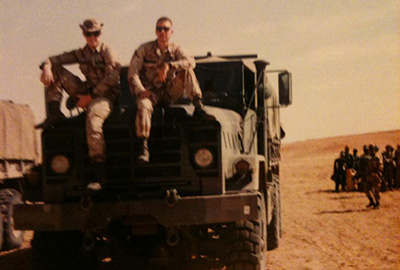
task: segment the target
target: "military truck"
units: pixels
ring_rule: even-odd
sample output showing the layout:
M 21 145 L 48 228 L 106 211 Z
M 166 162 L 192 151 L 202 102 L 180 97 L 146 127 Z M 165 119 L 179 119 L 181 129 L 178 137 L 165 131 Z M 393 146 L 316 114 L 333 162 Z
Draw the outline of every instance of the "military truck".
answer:
M 267 62 L 257 59 L 257 55 L 245 55 L 216 57 L 209 54 L 203 57 L 197 57 L 195 72 L 202 90 L 207 112 L 215 117 L 216 121 L 203 121 L 192 118 L 194 106 L 184 97 L 175 105 L 157 105 L 154 110 L 149 146 L 151 157 L 149 164 L 137 163 L 139 144 L 134 125 L 136 110 L 135 98 L 131 95 L 127 81 L 127 67 L 121 70 L 121 101 L 107 120 L 104 126 L 107 156 L 105 168 L 106 182 L 100 192 L 93 194 L 87 192 L 85 187 L 96 174 L 89 160 L 85 131 L 85 113 L 69 118 L 53 128 L 44 130 L 42 134 L 42 151 L 43 161 L 40 180 L 36 185 L 38 191 L 27 194 L 31 203 L 17 205 L 14 214 L 16 229 L 35 231 L 32 243 L 33 269 L 97 269 L 99 263 L 113 265 L 110 269 L 126 269 L 116 264 L 118 260 L 135 260 L 136 269 L 155 269 L 155 265 L 167 265 L 170 270 L 173 263 L 190 270 L 189 265 L 197 261 L 207 268 L 207 262 L 226 269 L 265 269 L 267 248 L 272 249 L 278 246 L 281 231 L 279 170 L 280 146 L 283 133 L 279 118 L 279 107 L 291 105 L 291 74 L 287 71 L 274 71 L 279 93 L 275 93 L 267 76 Z
M 39 154 L 34 127 L 34 114 L 27 104 L 15 104 L 11 101 L 1 100 L 0 103 L 0 165 L 0 250 L 7 250 L 20 247 L 24 238 L 24 232 L 15 230 L 13 216 L 14 208 L 14 204 L 22 203 L 22 186 L 25 182 L 24 179 L 39 162 Z

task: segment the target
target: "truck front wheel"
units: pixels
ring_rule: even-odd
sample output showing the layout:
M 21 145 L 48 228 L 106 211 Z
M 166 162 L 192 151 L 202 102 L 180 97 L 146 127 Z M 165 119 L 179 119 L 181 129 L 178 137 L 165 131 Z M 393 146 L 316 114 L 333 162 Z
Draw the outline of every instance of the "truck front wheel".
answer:
M 264 270 L 266 267 L 266 215 L 264 198 L 260 195 L 258 210 L 258 220 L 247 220 L 236 222 L 230 229 L 227 250 L 227 254 L 225 260 L 227 270 Z
M 270 250 L 276 249 L 279 245 L 280 237 L 281 237 L 280 214 L 280 195 L 279 184 L 277 183 L 272 184 L 274 185 L 270 185 L 270 188 L 274 191 L 270 193 L 272 194 L 273 205 L 272 218 L 270 222 L 267 227 L 268 235 L 267 249 Z
M 83 238 L 82 233 L 75 231 L 56 232 L 52 231 L 36 231 L 31 243 L 32 247 L 32 262 L 33 270 L 68 269 L 83 269 L 88 270 L 93 269 L 97 269 L 98 265 L 97 260 L 97 254 L 92 250 L 88 251 L 83 249 Z
M 2 222 L 3 231 L 1 235 L 3 237 L 2 246 L 0 240 L 0 245 L 3 250 L 8 250 L 18 248 L 21 246 L 24 238 L 24 231 L 19 231 L 14 229 L 14 221 L 13 216 L 14 208 L 14 204 L 18 204 L 22 203 L 22 198 L 21 194 L 17 191 L 12 189 L 2 189 L 0 192 L 0 206 L 1 210 Z

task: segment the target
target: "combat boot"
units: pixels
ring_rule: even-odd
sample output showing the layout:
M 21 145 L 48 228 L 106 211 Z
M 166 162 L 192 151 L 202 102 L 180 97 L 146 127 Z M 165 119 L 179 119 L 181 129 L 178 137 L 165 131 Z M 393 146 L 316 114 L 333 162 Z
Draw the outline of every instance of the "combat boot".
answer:
M 103 162 L 95 162 L 94 164 L 93 162 L 94 172 L 92 181 L 88 184 L 86 188 L 89 193 L 94 193 L 98 192 L 102 189 L 102 185 L 104 185 L 105 181 L 105 163 Z
M 148 138 L 139 138 L 140 142 L 140 149 L 139 154 L 137 158 L 138 163 L 148 163 L 149 161 L 150 156 L 148 148 Z
M 47 117 L 43 122 L 35 126 L 35 129 L 46 129 L 52 127 L 60 122 L 66 118 L 64 114 L 60 111 L 60 102 L 58 101 L 50 101 L 47 105 L 48 110 Z
M 380 205 L 379 201 L 377 201 L 374 206 L 374 207 L 372 208 L 377 209 L 381 206 Z
M 195 110 L 192 117 L 198 120 L 214 121 L 216 120 L 215 117 L 209 114 L 204 110 L 204 106 L 201 98 L 198 97 L 193 100 L 193 105 L 195 106 Z
M 375 203 L 374 203 L 373 199 L 369 198 L 370 203 L 365 207 L 375 207 Z

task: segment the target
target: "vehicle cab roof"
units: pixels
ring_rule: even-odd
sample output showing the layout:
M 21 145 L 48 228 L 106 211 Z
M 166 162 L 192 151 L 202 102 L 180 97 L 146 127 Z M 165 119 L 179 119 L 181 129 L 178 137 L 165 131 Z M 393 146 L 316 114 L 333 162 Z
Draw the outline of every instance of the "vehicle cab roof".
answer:
M 209 53 L 207 56 L 203 56 L 195 57 L 196 61 L 196 64 L 202 64 L 223 63 L 239 63 L 245 66 L 250 70 L 255 73 L 256 73 L 256 67 L 254 63 L 254 61 L 258 60 L 258 56 L 254 54 L 250 55 L 243 55 L 221 56 L 214 56 Z

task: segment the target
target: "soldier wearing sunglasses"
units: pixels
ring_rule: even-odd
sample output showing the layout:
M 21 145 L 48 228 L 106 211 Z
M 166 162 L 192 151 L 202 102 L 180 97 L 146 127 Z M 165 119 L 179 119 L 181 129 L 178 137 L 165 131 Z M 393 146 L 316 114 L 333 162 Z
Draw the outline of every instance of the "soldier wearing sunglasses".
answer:
M 147 142 L 150 135 L 153 106 L 159 103 L 169 104 L 175 102 L 185 94 L 192 101 L 195 108 L 194 117 L 198 119 L 211 120 L 215 120 L 215 118 L 205 112 L 202 100 L 202 93 L 193 69 L 195 68 L 195 59 L 191 56 L 177 44 L 170 42 L 170 39 L 173 33 L 173 22 L 167 17 L 163 17 L 157 20 L 155 31 L 157 39 L 141 45 L 135 52 L 133 56 L 129 67 L 128 80 L 132 92 L 136 95 L 138 108 L 135 125 L 137 137 L 141 140 L 141 150 L 137 160 L 140 162 L 149 162 L 149 156 Z
M 47 119 L 42 123 L 36 126 L 36 128 L 47 129 L 57 124 L 66 117 L 60 110 L 60 104 L 62 100 L 62 93 L 63 89 L 75 101 L 77 106 L 86 109 L 87 113 L 86 125 L 87 139 L 89 150 L 89 155 L 91 159 L 98 171 L 99 182 L 102 177 L 102 171 L 105 160 L 105 144 L 103 136 L 103 124 L 105 120 L 111 112 L 120 95 L 119 78 L 119 74 L 121 67 L 119 60 L 116 55 L 110 47 L 101 41 L 101 31 L 104 24 L 95 19 L 87 19 L 80 26 L 87 44 L 82 48 L 78 49 L 58 55 L 50 57 L 39 67 L 42 69 L 41 81 L 45 86 L 45 97 L 47 105 Z M 64 66 L 71 64 L 78 64 L 81 71 L 86 78 L 86 81 L 82 81 L 79 77 L 67 70 Z M 92 183 L 87 187 L 95 189 L 102 188 L 98 183 Z

